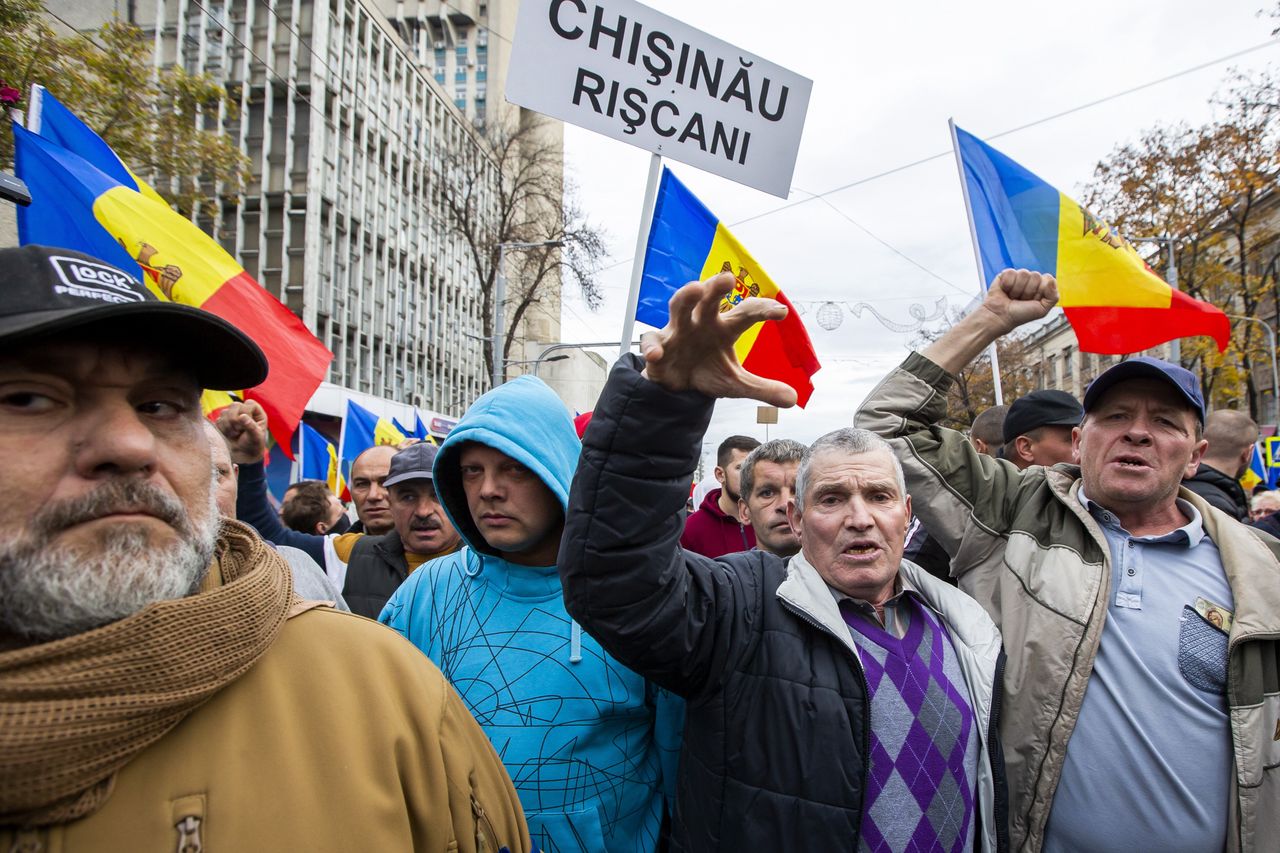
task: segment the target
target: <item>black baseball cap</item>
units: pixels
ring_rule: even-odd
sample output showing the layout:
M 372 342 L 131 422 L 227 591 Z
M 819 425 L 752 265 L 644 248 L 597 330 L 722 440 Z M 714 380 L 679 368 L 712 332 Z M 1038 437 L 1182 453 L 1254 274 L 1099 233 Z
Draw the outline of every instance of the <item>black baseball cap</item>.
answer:
M 98 259 L 75 251 L 29 244 L 23 247 L 0 249 L 0 347 L 34 339 L 58 339 L 63 333 L 98 325 L 120 330 L 121 339 L 153 342 L 190 371 L 204 389 L 239 390 L 261 385 L 268 373 L 268 360 L 253 340 L 224 319 L 198 308 L 158 299 L 145 285 L 129 274 Z
M 1094 406 L 1105 392 L 1117 383 L 1132 379 L 1149 378 L 1161 380 L 1172 386 L 1195 412 L 1201 424 L 1205 422 L 1205 406 L 1199 382 L 1194 374 L 1178 365 L 1148 356 L 1139 356 L 1121 362 L 1111 367 L 1098 376 L 1086 389 L 1083 403 L 1086 412 Z
M 433 467 L 438 450 L 436 445 L 424 441 L 412 445 L 397 452 L 391 459 L 387 476 L 382 485 L 388 487 L 407 480 L 421 479 L 433 480 Z
M 1002 432 L 1006 445 L 1016 438 L 1042 426 L 1051 425 L 1078 426 L 1085 414 L 1080 403 L 1071 393 L 1053 389 L 1044 389 L 1031 392 L 1010 404 L 1003 423 Z

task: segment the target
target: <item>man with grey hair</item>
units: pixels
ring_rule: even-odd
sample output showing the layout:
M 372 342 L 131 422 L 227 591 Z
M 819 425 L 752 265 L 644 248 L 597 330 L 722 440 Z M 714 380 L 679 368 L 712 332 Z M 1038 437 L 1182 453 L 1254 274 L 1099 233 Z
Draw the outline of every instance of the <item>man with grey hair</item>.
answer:
M 747 299 L 730 309 L 724 302 L 735 280 L 730 273 L 685 286 L 671 299 L 669 327 L 644 338 L 642 358 L 627 354 L 616 364 L 585 433 L 558 561 L 568 610 L 608 651 L 632 668 L 689 700 L 672 842 L 679 850 L 996 849 L 1004 832 L 1002 762 L 996 738 L 1001 642 L 994 625 L 975 602 L 901 558 L 911 507 L 895 457 L 883 441 L 863 430 L 842 430 L 820 439 L 805 457 L 797 493 L 787 512 L 801 548 L 789 561 L 761 549 L 709 559 L 679 547 L 680 516 L 716 397 L 752 397 L 777 405 L 795 404 L 794 389 L 744 372 L 732 344 L 749 326 L 781 317 L 786 308 L 771 300 Z
M 252 388 L 266 379 L 268 364 L 260 349 L 232 324 L 198 309 L 158 300 L 135 276 L 78 252 L 29 245 L 0 251 L 0 594 L 0 850 L 200 850 L 206 842 L 221 849 L 392 850 L 530 850 L 531 843 L 513 787 L 491 745 L 432 663 L 378 625 L 297 597 L 286 562 L 245 525 L 219 516 L 215 500 L 215 466 L 200 403 L 201 388 Z
M 1203 437 L 1208 444 L 1194 474 L 1183 480 L 1183 485 L 1213 506 L 1243 522 L 1250 519 L 1249 501 L 1239 481 L 1249 466 L 1259 433 L 1258 424 L 1244 412 L 1220 408 L 1209 413 L 1205 421 Z
M 800 549 L 799 540 L 791 526 L 787 514 L 787 506 L 795 495 L 797 471 L 808 450 L 803 444 L 789 439 L 774 439 L 753 449 L 742 464 L 740 479 L 739 518 L 742 524 L 751 526 L 755 533 L 756 547 L 785 558 L 793 555 Z

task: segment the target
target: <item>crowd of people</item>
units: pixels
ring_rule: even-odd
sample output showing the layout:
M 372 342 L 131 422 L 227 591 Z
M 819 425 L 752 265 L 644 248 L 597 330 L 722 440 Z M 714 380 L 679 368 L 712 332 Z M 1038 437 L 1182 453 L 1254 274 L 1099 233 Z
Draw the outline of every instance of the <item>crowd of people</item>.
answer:
M 840 428 L 811 443 L 730 436 L 719 444 L 714 474 L 689 495 L 715 400 L 741 396 L 789 406 L 795 391 L 742 370 L 732 348 L 742 331 L 787 309 L 755 298 L 722 312 L 732 275 L 685 286 L 671 301 L 672 323 L 615 364 L 592 416 L 576 420 L 540 380 L 522 376 L 481 396 L 444 441 L 370 447 L 350 467 L 354 519 L 323 481 L 295 482 L 273 507 L 265 478 L 266 413 L 250 399 L 203 418 L 200 390 L 254 387 L 269 369 L 260 349 L 236 328 L 198 309 L 157 301 L 141 283 L 89 256 L 32 246 L 0 252 L 0 449 L 7 479 L 0 545 L 0 850 L 363 850 L 627 852 L 741 850 L 1269 851 L 1280 833 L 1280 493 L 1240 487 L 1260 430 L 1244 412 L 1208 409 L 1195 376 L 1176 364 L 1139 356 L 1110 367 L 1079 398 L 1045 389 L 980 413 L 966 434 L 942 426 L 952 377 L 1002 335 L 1045 316 L 1058 300 L 1054 278 L 1025 271 L 1002 272 L 980 307 L 890 373 Z

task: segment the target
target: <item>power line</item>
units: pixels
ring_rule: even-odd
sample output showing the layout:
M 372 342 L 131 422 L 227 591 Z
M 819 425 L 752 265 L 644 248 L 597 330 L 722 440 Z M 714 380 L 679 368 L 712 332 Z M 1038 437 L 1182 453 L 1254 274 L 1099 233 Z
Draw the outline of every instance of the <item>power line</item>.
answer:
M 797 187 L 792 188 L 797 190 L 820 200 L 836 213 L 892 252 L 935 279 L 968 296 L 970 292 L 934 272 L 882 238 L 838 208 L 828 199 L 824 196 L 819 196 Z
M 945 157 L 954 156 L 950 149 L 914 160 L 818 193 L 808 193 L 809 197 L 788 202 L 777 207 L 730 223 L 730 227 L 737 227 L 816 200 L 821 200 L 873 238 L 921 269 L 964 293 L 968 292 L 928 270 L 827 202 L 827 196 L 890 176 Z M 1280 45 L 1280 40 L 1273 39 L 1208 61 L 1047 116 L 983 137 L 988 140 L 1001 138 L 1134 93 L 1266 48 Z M 633 262 L 635 257 L 629 257 L 603 268 L 602 272 Z
M 1266 42 L 1229 54 L 1085 103 L 984 137 L 987 140 L 997 139 L 1117 99 L 1268 47 L 1280 46 L 1280 40 L 1272 39 Z M 949 149 L 818 193 L 815 197 L 823 197 L 871 182 L 914 167 L 945 157 L 952 156 L 953 152 Z M 732 223 L 735 227 L 813 200 L 809 198 L 795 201 Z

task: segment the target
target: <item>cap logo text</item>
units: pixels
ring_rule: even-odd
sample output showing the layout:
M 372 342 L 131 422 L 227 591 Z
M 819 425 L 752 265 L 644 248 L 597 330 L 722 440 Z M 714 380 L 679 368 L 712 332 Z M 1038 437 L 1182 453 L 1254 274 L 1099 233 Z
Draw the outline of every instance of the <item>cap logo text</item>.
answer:
M 56 294 L 120 304 L 145 301 L 140 283 L 126 274 L 108 265 L 89 262 L 78 258 L 54 255 L 48 259 L 62 283 L 53 286 Z

